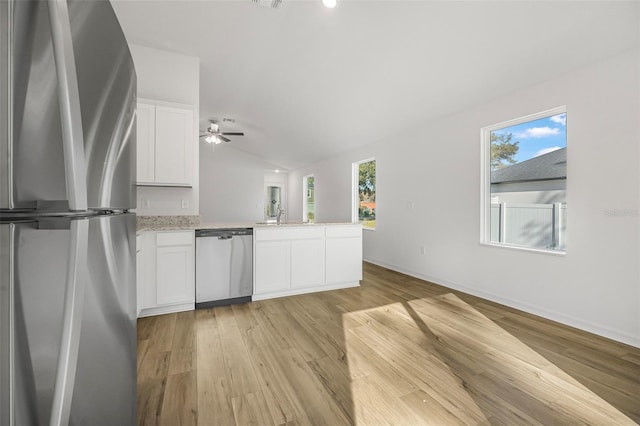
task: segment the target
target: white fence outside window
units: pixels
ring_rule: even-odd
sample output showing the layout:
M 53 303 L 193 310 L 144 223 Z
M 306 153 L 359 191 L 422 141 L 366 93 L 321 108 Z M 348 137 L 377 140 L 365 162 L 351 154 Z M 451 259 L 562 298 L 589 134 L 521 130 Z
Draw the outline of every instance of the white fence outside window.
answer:
M 565 251 L 566 247 L 566 203 L 542 204 L 527 204 L 502 203 L 498 204 L 491 204 L 491 242 L 497 242 L 527 247 Z

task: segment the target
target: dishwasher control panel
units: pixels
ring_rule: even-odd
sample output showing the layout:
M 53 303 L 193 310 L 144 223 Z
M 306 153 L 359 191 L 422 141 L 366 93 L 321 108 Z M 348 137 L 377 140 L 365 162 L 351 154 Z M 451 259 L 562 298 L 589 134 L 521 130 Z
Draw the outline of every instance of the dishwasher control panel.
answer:
M 230 228 L 228 229 L 200 229 L 195 231 L 195 236 L 198 237 L 223 236 L 227 235 L 232 236 L 236 236 L 253 235 L 253 228 Z

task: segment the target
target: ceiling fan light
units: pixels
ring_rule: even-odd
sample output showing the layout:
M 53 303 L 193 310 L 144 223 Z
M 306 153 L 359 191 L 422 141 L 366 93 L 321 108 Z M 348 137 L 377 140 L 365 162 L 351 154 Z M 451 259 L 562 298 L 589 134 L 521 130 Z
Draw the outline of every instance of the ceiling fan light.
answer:
M 335 8 L 337 4 L 337 0 L 322 0 L 323 5 L 328 8 Z
M 223 141 L 220 138 L 216 137 L 214 137 L 214 142 L 215 144 L 219 144 Z
M 211 144 L 213 141 L 213 136 L 207 136 L 205 139 L 206 142 Z

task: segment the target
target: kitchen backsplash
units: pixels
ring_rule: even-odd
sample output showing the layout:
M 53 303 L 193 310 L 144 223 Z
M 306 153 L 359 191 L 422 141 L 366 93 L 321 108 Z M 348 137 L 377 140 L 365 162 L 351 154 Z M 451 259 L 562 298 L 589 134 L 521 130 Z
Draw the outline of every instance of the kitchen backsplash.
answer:
M 196 225 L 200 223 L 200 215 L 187 215 L 165 216 L 142 216 L 138 215 L 136 218 L 136 224 L 138 229 L 142 227 L 154 227 L 177 226 L 183 226 Z

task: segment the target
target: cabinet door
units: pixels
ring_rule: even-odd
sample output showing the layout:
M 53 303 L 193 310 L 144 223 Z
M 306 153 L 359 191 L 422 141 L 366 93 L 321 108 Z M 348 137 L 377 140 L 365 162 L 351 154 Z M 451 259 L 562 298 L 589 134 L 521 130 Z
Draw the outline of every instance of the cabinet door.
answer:
M 142 310 L 156 307 L 156 263 L 156 232 L 147 231 L 140 236 L 141 245 L 141 249 L 138 254 L 141 260 L 137 263 L 138 273 L 139 299 L 138 303 L 140 310 Z
M 162 106 L 156 106 L 155 133 L 155 182 L 159 184 L 192 185 L 193 156 L 192 155 L 194 142 L 193 137 L 193 111 L 184 109 Z
M 350 238 L 328 238 L 326 241 L 326 283 L 331 283 L 354 282 L 362 279 L 362 238 L 352 237 Z
M 158 246 L 157 251 L 157 305 L 163 305 L 177 303 L 184 303 L 193 302 L 195 297 L 194 288 L 194 257 L 193 246 L 172 246 L 162 247 Z
M 286 290 L 290 288 L 290 241 L 265 241 L 265 242 L 255 242 L 255 293 L 266 293 L 272 291 Z
M 142 309 L 142 290 L 144 281 L 143 264 L 143 235 L 137 235 L 136 238 L 136 315 L 139 315 Z
M 323 285 L 325 282 L 325 243 L 324 239 L 318 239 L 316 240 L 295 240 L 291 241 L 291 287 L 296 288 Z
M 139 103 L 137 105 L 137 179 L 137 183 L 153 183 L 155 179 L 155 106 L 147 104 Z

